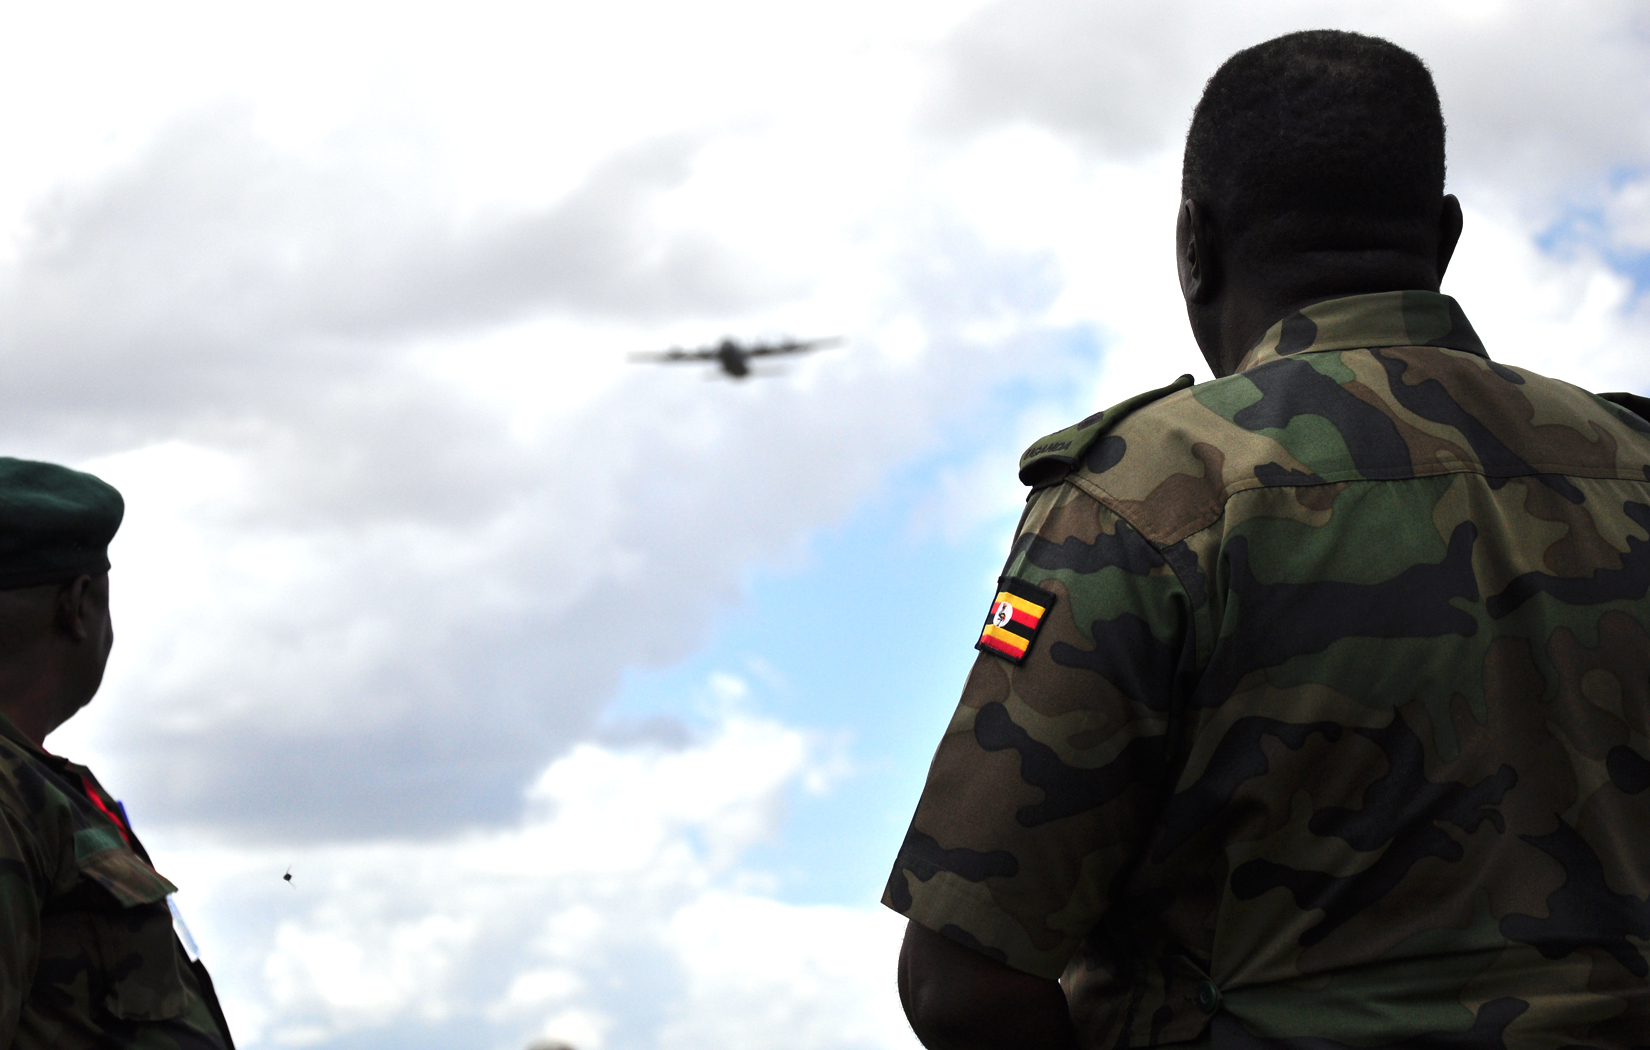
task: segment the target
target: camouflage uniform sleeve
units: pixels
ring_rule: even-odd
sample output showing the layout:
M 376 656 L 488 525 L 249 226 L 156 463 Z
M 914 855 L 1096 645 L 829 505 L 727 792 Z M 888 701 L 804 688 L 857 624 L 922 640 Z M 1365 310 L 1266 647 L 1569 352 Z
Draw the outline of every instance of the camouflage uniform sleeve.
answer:
M 40 946 L 42 895 L 41 888 L 45 883 L 44 864 L 34 840 L 23 820 L 14 814 L 10 806 L 0 804 L 0 1046 L 9 1047 L 13 1044 L 23 1006 L 33 982 Z
M 913 921 L 1026 972 L 1057 979 L 1086 936 L 1107 916 L 1110 885 L 1139 853 L 1165 787 L 1165 759 L 1172 713 L 1196 654 L 1191 601 L 1169 561 L 1120 516 L 1068 483 L 1034 493 L 1005 569 L 1004 588 L 1026 585 L 1051 597 L 1020 663 L 982 650 L 930 768 L 928 781 L 882 900 Z

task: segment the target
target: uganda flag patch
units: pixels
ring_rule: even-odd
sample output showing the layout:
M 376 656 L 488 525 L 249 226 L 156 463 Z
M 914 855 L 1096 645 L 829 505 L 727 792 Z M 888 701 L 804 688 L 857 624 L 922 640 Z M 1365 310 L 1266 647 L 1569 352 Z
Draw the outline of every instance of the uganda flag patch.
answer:
M 992 605 L 975 649 L 1004 657 L 1016 664 L 1021 663 L 1048 611 L 1056 601 L 1055 594 L 1011 577 L 999 577 L 999 591 Z

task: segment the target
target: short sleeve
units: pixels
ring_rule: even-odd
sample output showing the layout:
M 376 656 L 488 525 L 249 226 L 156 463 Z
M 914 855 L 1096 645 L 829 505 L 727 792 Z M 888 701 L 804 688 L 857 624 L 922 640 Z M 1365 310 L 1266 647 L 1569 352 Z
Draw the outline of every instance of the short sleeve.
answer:
M 882 901 L 913 921 L 1028 973 L 1057 979 L 1087 934 L 1107 915 L 1113 883 L 1141 851 L 1164 786 L 1170 717 L 1185 692 L 1196 650 L 1188 596 L 1164 555 L 1119 516 L 1084 492 L 1066 484 L 1035 493 L 1011 552 L 997 596 L 1010 604 L 981 602 L 986 626 L 1013 618 L 1016 591 L 1049 598 L 1019 659 L 984 645 L 936 753 L 913 821 Z

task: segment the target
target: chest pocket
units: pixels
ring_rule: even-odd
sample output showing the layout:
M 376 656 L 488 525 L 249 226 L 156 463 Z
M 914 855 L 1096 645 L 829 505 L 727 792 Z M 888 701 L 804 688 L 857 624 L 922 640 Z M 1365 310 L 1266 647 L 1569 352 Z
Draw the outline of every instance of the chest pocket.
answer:
M 87 987 L 94 1006 L 101 1006 L 117 1017 L 128 1021 L 156 1021 L 180 1016 L 188 1006 L 188 994 L 182 977 L 171 914 L 165 898 L 177 888 L 127 848 L 111 828 L 93 827 L 75 833 L 76 864 L 83 878 L 105 892 L 87 896 L 88 905 L 75 922 L 88 965 Z M 90 903 L 95 896 L 102 904 Z

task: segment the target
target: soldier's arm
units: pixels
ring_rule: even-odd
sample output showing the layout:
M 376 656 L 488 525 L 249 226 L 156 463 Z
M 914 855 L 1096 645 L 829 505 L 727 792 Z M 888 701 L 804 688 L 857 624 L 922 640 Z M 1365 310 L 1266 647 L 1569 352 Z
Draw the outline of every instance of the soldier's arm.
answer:
M 1032 1045 L 1029 1033 L 1065 1032 L 1048 1013 L 1063 1002 L 1058 981 L 1084 942 L 1103 935 L 1116 879 L 1144 849 L 1165 781 L 1170 715 L 1194 657 L 1193 601 L 1166 557 L 1117 514 L 1071 486 L 1042 490 L 1032 499 L 978 644 L 981 651 L 931 765 L 924 791 L 884 895 L 884 903 L 914 923 L 901 973 L 907 1009 L 920 1036 L 932 1046 Z M 1001 1030 L 987 1022 L 1001 1011 Z
M 1066 1050 L 1076 1045 L 1066 1001 L 1059 982 L 1018 971 L 912 922 L 908 926 L 899 959 L 898 982 L 902 1005 L 913 1030 L 928 1050 Z
M 39 860 L 32 847 L 32 840 L 18 818 L 6 806 L 0 806 L 0 1048 L 13 1046 L 22 1007 L 32 985 L 38 960 L 41 910 Z

